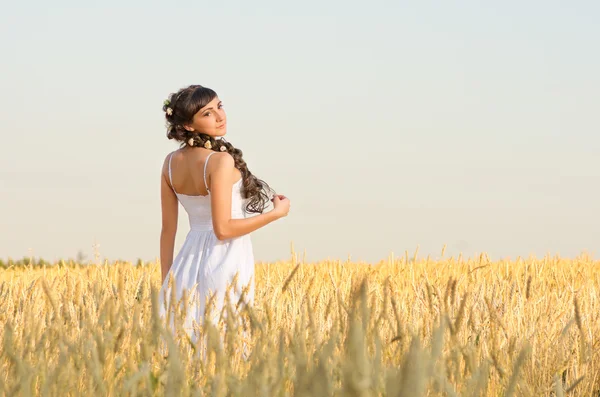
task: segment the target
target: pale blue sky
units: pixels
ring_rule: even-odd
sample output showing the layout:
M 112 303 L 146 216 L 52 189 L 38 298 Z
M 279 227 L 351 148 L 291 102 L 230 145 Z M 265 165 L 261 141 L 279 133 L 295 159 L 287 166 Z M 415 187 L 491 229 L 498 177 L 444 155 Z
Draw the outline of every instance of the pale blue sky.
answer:
M 600 247 L 598 224 L 600 216 L 600 51 L 600 7 L 597 2 L 520 1 L 390 2 L 307 1 L 297 2 L 127 2 L 107 0 L 92 6 L 79 2 L 11 2 L 3 5 L 0 17 L 0 115 L 3 149 L 0 158 L 0 257 L 40 256 L 49 259 L 75 256 L 80 248 L 90 257 L 96 240 L 102 257 L 152 260 L 159 255 L 160 212 L 159 177 L 163 157 L 178 145 L 166 139 L 161 104 L 169 93 L 189 84 L 203 84 L 217 91 L 228 114 L 228 139 L 243 150 L 251 171 L 292 200 L 291 215 L 253 234 L 257 261 L 289 258 L 290 241 L 311 260 L 342 258 L 373 261 L 420 247 L 420 254 L 438 256 L 445 243 L 448 255 L 488 252 L 492 258 L 552 254 L 573 256 L 585 251 L 595 254 Z M 181 206 L 177 248 L 181 245 L 189 228 Z

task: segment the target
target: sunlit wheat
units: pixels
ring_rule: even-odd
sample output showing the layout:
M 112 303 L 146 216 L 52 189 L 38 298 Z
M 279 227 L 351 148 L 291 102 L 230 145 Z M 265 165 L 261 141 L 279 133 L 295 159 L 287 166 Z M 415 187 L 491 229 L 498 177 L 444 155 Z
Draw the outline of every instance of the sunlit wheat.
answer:
M 184 332 L 171 333 L 158 313 L 160 270 L 158 263 L 52 264 L 4 264 L 0 271 L 0 389 L 3 395 L 94 395 L 329 396 L 598 396 L 600 392 L 600 262 L 585 255 L 571 259 L 552 257 L 490 261 L 486 254 L 475 258 L 420 259 L 416 253 L 371 264 L 336 261 L 306 263 L 293 254 L 291 261 L 256 264 L 255 304 L 248 306 L 243 299 L 226 305 L 216 326 L 206 321 L 199 325 L 197 344 Z M 181 327 L 181 308 L 173 302 L 171 309 L 176 324 Z

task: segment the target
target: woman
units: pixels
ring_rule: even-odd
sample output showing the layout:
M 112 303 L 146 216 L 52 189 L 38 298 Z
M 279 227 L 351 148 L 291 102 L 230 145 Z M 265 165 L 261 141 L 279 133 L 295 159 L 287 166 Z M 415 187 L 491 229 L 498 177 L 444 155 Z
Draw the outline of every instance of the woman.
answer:
M 252 303 L 254 296 L 254 258 L 249 233 L 289 214 L 290 202 L 284 195 L 270 195 L 270 187 L 251 173 L 242 157 L 242 152 L 223 139 L 227 131 L 226 116 L 222 103 L 213 90 L 199 85 L 193 85 L 173 93 L 163 106 L 168 128 L 167 137 L 181 143 L 181 148 L 166 156 L 162 169 L 161 184 L 162 226 L 160 248 L 162 285 L 160 292 L 161 315 L 165 316 L 173 291 L 179 301 L 185 288 L 191 301 L 184 322 L 184 327 L 194 342 L 197 338 L 192 333 L 194 322 L 201 324 L 204 316 L 206 298 L 214 298 L 215 307 L 211 311 L 213 323 L 217 320 L 224 302 L 225 291 L 236 276 L 238 282 L 231 290 L 231 303 L 236 304 L 243 288 L 247 289 L 243 296 L 247 303 Z M 190 230 L 182 247 L 173 261 L 173 256 L 179 201 L 189 216 Z M 273 209 L 265 213 L 269 201 L 273 202 Z M 174 284 L 169 283 L 172 274 Z

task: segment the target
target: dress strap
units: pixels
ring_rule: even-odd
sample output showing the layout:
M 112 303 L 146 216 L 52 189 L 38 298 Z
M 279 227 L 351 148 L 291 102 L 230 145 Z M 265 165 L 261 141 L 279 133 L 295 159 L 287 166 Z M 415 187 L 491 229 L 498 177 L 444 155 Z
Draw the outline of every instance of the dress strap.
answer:
M 204 181 L 205 187 L 207 191 L 208 193 L 209 191 L 209 189 L 207 183 L 206 177 L 206 173 L 208 162 L 211 156 L 217 152 L 211 152 L 207 157 L 205 161 L 204 168 Z
M 169 156 L 168 166 L 169 178 L 169 182 L 171 186 L 171 187 L 175 194 L 177 194 L 177 192 L 176 192 L 172 182 L 171 164 L 171 159 L 173 154 L 172 152 Z

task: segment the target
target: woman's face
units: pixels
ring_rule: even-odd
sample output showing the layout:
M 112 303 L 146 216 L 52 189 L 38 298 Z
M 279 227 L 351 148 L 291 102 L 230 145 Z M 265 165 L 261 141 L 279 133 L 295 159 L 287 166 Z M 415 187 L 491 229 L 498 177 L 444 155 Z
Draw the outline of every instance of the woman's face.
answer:
M 226 117 L 222 102 L 221 102 L 217 96 L 212 101 L 202 108 L 194 115 L 190 124 L 186 125 L 186 129 L 189 131 L 195 131 L 200 133 L 204 133 L 212 137 L 224 136 L 227 130 L 226 121 Z

